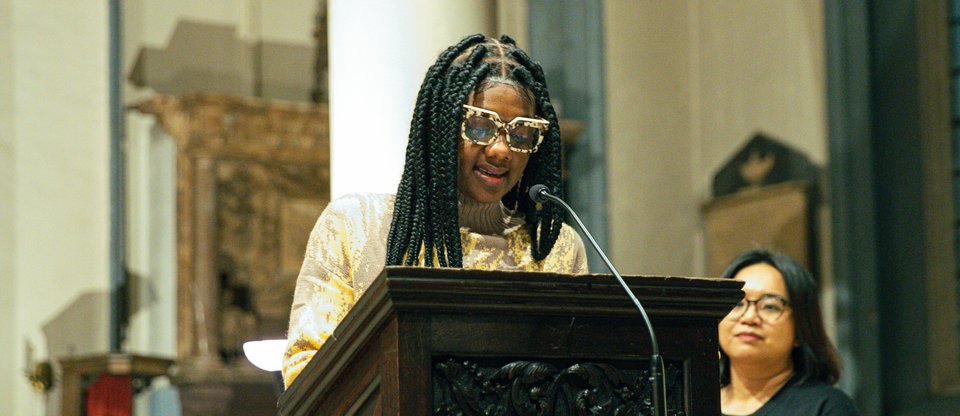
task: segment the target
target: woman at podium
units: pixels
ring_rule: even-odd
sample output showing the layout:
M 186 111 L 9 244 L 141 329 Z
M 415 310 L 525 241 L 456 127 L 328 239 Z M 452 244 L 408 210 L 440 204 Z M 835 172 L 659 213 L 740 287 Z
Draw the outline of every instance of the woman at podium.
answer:
M 817 285 L 810 274 L 799 263 L 784 255 L 758 250 L 743 253 L 722 274 L 744 282 L 745 296 L 719 324 L 719 341 L 721 349 L 721 407 L 723 415 L 760 415 L 846 416 L 859 414 L 851 399 L 832 385 L 839 380 L 840 368 L 837 352 L 827 337 L 821 316 Z
M 495 39 L 473 34 L 443 52 L 427 72 L 418 94 L 410 127 L 403 174 L 396 194 L 351 194 L 331 202 L 319 218 L 311 234 L 293 300 L 283 369 L 284 383 L 288 387 L 386 265 L 586 273 L 587 267 L 583 243 L 575 232 L 562 222 L 563 214 L 558 206 L 539 206 L 525 196 L 532 185 L 540 183 L 561 194 L 560 131 L 541 68 L 507 36 Z

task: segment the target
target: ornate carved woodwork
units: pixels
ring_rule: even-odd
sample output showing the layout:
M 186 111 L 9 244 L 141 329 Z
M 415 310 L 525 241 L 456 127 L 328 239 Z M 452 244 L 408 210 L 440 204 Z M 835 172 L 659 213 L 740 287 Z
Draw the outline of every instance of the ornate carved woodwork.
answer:
M 310 231 L 316 219 L 329 200 L 329 153 L 327 105 L 323 104 L 295 103 L 211 94 L 192 94 L 178 97 L 158 96 L 135 107 L 143 113 L 155 115 L 161 127 L 176 141 L 177 185 L 178 357 L 181 379 L 193 380 L 212 379 L 227 382 L 250 378 L 271 383 L 269 374 L 233 368 L 244 365 L 241 346 L 244 341 L 284 336 L 295 282 Z
M 637 362 L 630 368 L 603 363 L 587 362 L 557 365 L 541 361 L 515 361 L 502 365 L 494 363 L 482 363 L 485 359 L 473 360 L 450 357 L 435 363 L 433 378 L 434 416 L 489 415 L 654 415 L 654 410 L 650 402 L 652 396 L 649 371 Z M 682 362 L 666 362 L 667 406 L 671 416 L 685 416 L 683 399 L 685 395 L 683 366 Z
M 602 414 L 619 408 L 645 411 L 647 386 L 642 383 L 651 345 L 642 320 L 618 283 L 607 275 L 574 276 L 540 273 L 387 267 L 343 320 L 333 334 L 280 399 L 280 412 L 284 415 L 339 414 L 377 415 L 484 414 L 480 409 L 490 409 L 492 414 L 539 414 L 534 409 L 554 389 L 564 409 L 586 408 L 586 414 Z M 668 364 L 670 414 L 713 415 L 720 413 L 717 323 L 742 296 L 742 283 L 728 279 L 629 276 L 627 282 L 644 305 L 655 327 L 661 352 Z M 530 411 L 495 412 L 505 399 Z M 496 398 L 493 393 L 509 390 L 519 396 Z M 582 405 L 563 402 L 570 398 L 581 398 Z

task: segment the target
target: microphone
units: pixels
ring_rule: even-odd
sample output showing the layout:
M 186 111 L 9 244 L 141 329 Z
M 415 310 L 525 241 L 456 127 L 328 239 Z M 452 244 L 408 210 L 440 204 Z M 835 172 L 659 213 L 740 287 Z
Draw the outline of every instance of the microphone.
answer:
M 653 327 L 643 307 L 614 266 L 582 222 L 574 210 L 560 198 L 550 193 L 548 187 L 542 184 L 535 184 L 529 188 L 529 197 L 536 203 L 543 204 L 549 202 L 553 202 L 561 206 L 571 215 L 582 232 L 627 294 L 641 314 L 648 330 L 652 346 L 652 353 L 650 359 L 650 369 L 651 373 L 650 380 L 653 387 L 652 391 L 655 416 L 666 416 L 666 389 L 664 377 L 664 364 L 659 352 L 659 348 Z

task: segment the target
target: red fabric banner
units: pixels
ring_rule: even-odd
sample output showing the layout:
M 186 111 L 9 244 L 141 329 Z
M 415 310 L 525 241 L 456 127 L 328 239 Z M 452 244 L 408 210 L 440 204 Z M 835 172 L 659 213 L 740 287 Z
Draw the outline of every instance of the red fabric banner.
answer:
M 132 416 L 133 403 L 132 402 L 132 391 L 131 378 L 128 376 L 106 375 L 101 375 L 94 383 L 89 386 L 86 392 L 86 416 Z

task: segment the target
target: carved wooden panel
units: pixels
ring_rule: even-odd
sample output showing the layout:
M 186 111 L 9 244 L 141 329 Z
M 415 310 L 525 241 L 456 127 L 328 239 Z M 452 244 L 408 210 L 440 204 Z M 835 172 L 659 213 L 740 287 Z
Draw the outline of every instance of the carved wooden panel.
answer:
M 155 115 L 163 128 L 177 143 L 178 356 L 182 366 L 186 362 L 228 362 L 241 355 L 240 345 L 245 340 L 283 336 L 296 277 L 313 223 L 329 199 L 329 149 L 327 108 L 325 104 L 294 103 L 209 94 L 192 94 L 180 97 L 159 96 L 137 106 L 138 111 Z
M 434 414 L 439 416 L 474 415 L 654 415 L 654 410 L 651 401 L 652 394 L 648 368 L 626 368 L 605 363 L 591 363 L 557 364 L 539 361 L 492 362 L 488 359 L 470 360 L 450 357 L 435 362 L 433 378 Z M 665 362 L 668 416 L 687 415 L 684 409 L 685 385 L 683 362 Z

